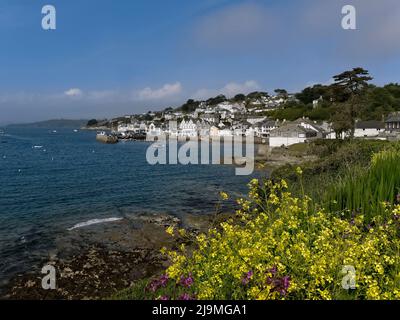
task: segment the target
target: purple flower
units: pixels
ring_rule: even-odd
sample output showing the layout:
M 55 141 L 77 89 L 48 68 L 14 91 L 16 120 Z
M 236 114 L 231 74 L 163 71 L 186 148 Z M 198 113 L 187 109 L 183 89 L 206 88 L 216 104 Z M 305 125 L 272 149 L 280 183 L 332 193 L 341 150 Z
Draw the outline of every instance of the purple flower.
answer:
M 278 267 L 274 266 L 272 268 L 267 271 L 273 275 L 271 276 L 275 276 L 277 273 L 277 268 Z
M 289 289 L 290 283 L 290 276 L 284 276 L 282 279 L 282 286 L 285 291 L 287 291 Z
M 159 284 L 163 287 L 167 287 L 166 286 L 168 283 L 169 278 L 168 275 L 162 275 L 159 280 Z
M 250 281 L 253 276 L 253 271 L 250 270 L 250 271 L 245 274 L 241 281 L 243 285 L 247 285 Z
M 278 277 L 277 274 L 277 270 L 276 266 L 269 270 L 269 273 L 273 276 L 268 276 L 266 280 L 266 283 L 272 287 L 271 290 L 273 292 L 277 292 L 284 296 L 286 295 L 290 286 L 290 276 Z
M 288 293 L 288 290 L 290 286 L 290 278 L 289 276 L 285 276 L 281 278 L 274 279 L 272 283 L 273 285 L 272 291 L 275 292 L 277 292 L 284 296 Z
M 158 280 L 154 280 L 148 285 L 147 289 L 151 291 L 151 292 L 155 292 L 159 289 L 160 285 L 160 284 Z
M 178 299 L 179 300 L 192 300 L 195 298 L 191 296 L 187 293 L 185 293 L 181 295 Z
M 180 282 L 182 286 L 186 287 L 190 287 L 194 282 L 194 280 L 191 273 L 189 273 L 189 276 L 187 278 L 183 276 L 181 276 L 181 278 Z
M 169 297 L 164 295 L 164 296 L 159 297 L 158 300 L 160 300 L 164 301 L 169 300 Z
M 156 279 L 151 282 L 147 287 L 147 291 L 148 290 L 154 293 L 155 292 L 161 287 L 166 287 L 168 283 L 169 278 L 167 275 L 163 275 L 158 279 Z

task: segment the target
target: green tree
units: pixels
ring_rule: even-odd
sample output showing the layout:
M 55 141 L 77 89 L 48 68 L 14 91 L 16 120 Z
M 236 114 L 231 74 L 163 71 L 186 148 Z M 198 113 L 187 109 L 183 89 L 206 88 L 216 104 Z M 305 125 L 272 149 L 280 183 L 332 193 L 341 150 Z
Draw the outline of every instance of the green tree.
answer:
M 347 100 L 353 95 L 359 95 L 364 89 L 368 87 L 368 81 L 374 79 L 370 76 L 368 71 L 362 68 L 353 68 L 352 70 L 343 72 L 343 73 L 334 76 L 335 83 L 332 86 L 335 90 L 338 95 L 339 101 L 343 99 Z
M 311 103 L 315 100 L 320 98 L 321 96 L 326 99 L 328 98 L 329 92 L 328 87 L 320 84 L 317 84 L 312 87 L 308 87 L 304 89 L 301 93 L 296 93 L 296 98 L 305 104 L 309 104 Z
M 247 96 L 248 99 L 259 99 L 263 97 L 269 97 L 269 94 L 266 92 L 255 91 L 250 93 Z
M 334 100 L 337 102 L 334 114 L 332 118 L 333 126 L 339 128 L 350 126 L 349 131 L 352 138 L 354 136 L 355 124 L 356 119 L 361 115 L 363 110 L 365 110 L 366 101 L 365 97 L 366 97 L 365 93 L 368 88 L 368 81 L 374 79 L 370 76 L 368 71 L 362 68 L 355 68 L 349 71 L 346 71 L 338 75 L 334 76 L 335 83 L 331 86 L 334 91 Z M 343 119 L 344 115 L 349 119 Z
M 275 89 L 274 91 L 278 96 L 286 99 L 287 97 L 288 99 L 288 92 L 284 89 Z
M 227 100 L 226 96 L 225 96 L 221 94 L 222 95 L 219 95 L 215 97 L 209 99 L 205 102 L 209 105 L 216 105 L 223 102 L 227 101 Z
M 241 102 L 245 101 L 246 97 L 244 94 L 237 94 L 237 96 L 236 94 L 232 100 L 235 102 Z
M 334 131 L 336 135 L 336 139 L 339 139 L 343 137 L 343 134 L 347 133 L 347 134 L 351 133 L 351 132 L 354 127 L 353 121 L 352 120 L 350 116 L 350 111 L 349 109 L 345 107 L 343 111 L 343 106 L 336 106 L 336 109 L 341 109 L 341 112 L 335 112 L 332 117 L 331 122 L 332 120 L 332 128 Z
M 97 125 L 98 123 L 99 122 L 95 119 L 92 119 L 88 121 L 87 124 L 88 127 Z
M 185 112 L 187 113 L 192 112 L 196 110 L 200 104 L 200 102 L 198 101 L 192 100 L 194 99 L 188 99 L 187 102 L 180 107 L 181 111 Z

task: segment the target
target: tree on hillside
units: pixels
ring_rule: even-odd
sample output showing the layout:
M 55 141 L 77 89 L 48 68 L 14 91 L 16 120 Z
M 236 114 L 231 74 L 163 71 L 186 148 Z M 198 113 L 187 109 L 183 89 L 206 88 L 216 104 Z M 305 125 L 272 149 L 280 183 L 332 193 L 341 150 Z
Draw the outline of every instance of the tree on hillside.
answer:
M 227 101 L 227 100 L 226 96 L 225 96 L 221 94 L 213 98 L 208 99 L 206 102 L 208 105 L 216 105 L 223 102 Z
M 200 104 L 200 102 L 198 101 L 192 100 L 194 99 L 190 99 L 180 107 L 181 111 L 185 112 L 187 113 L 192 112 L 196 110 Z
M 339 95 L 340 93 L 340 98 L 345 98 L 346 100 L 353 95 L 357 95 L 361 93 L 364 89 L 368 87 L 368 81 L 374 79 L 370 76 L 368 71 L 362 68 L 353 68 L 352 70 L 343 72 L 343 73 L 334 76 L 335 83 L 332 86 Z
M 277 95 L 278 96 L 285 99 L 288 98 L 288 94 L 287 90 L 283 89 L 275 89 L 274 91 Z
M 368 71 L 362 68 L 356 68 L 342 73 L 333 77 L 335 82 L 331 87 L 334 93 L 334 101 L 336 101 L 336 110 L 332 118 L 333 125 L 338 128 L 347 127 L 350 120 L 350 129 L 349 131 L 352 138 L 354 136 L 355 126 L 355 122 L 365 108 L 366 103 L 365 94 L 366 90 L 369 86 L 368 81 L 374 79 L 370 76 Z M 349 119 L 344 119 L 342 115 L 346 115 Z
M 143 116 L 143 118 L 145 121 L 149 121 L 153 120 L 153 116 L 150 114 L 153 112 L 149 111 Z
M 328 98 L 329 94 L 329 90 L 328 86 L 320 85 L 322 84 L 317 84 L 312 87 L 308 87 L 304 89 L 301 93 L 296 93 L 296 98 L 305 104 L 310 104 L 315 100 L 319 99 L 321 96 L 326 99 Z
M 343 137 L 343 134 L 351 134 L 351 132 L 354 127 L 353 121 L 352 120 L 350 116 L 350 110 L 347 108 L 341 112 L 335 112 L 332 117 L 331 119 L 332 123 L 332 128 L 336 135 L 336 139 L 339 139 Z
M 269 97 L 269 94 L 266 92 L 255 91 L 250 93 L 247 96 L 248 99 L 259 99 L 263 97 Z
M 397 111 L 400 107 L 400 99 L 396 99 L 390 92 L 386 87 L 370 87 L 368 91 L 365 99 L 365 103 L 359 116 L 363 120 L 382 120 L 382 116 L 387 116 L 390 112 Z
M 97 125 L 98 123 L 99 122 L 95 119 L 92 119 L 88 121 L 87 124 L 88 127 Z
M 384 89 L 391 94 L 394 98 L 399 99 L 400 99 L 400 84 L 396 83 L 391 83 L 389 84 L 384 86 Z
M 232 100 L 232 101 L 237 102 L 241 102 L 245 101 L 246 97 L 244 94 L 238 94 L 234 96 Z

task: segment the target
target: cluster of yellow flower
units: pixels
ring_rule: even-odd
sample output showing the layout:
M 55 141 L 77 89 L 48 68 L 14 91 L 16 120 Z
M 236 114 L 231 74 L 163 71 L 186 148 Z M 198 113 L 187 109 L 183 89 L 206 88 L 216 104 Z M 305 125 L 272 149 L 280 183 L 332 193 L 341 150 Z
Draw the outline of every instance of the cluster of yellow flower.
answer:
M 300 198 L 293 197 L 287 190 L 287 182 L 277 182 L 252 180 L 249 185 L 250 189 L 249 198 L 237 200 L 241 207 L 237 212 L 238 219 L 231 219 L 221 224 L 220 229 L 212 229 L 206 234 L 199 235 L 196 240 L 197 248 L 192 252 L 168 252 L 173 264 L 166 270 L 169 277 L 178 281 L 183 274 L 192 274 L 194 281 L 194 288 L 198 299 L 400 299 L 400 221 L 399 217 L 400 207 L 387 208 L 389 218 L 376 217 L 372 223 L 367 224 L 362 214 L 349 218 L 320 210 L 315 210 L 307 196 Z M 351 289 L 343 285 L 346 275 L 342 273 L 343 266 L 351 266 L 355 269 L 354 280 L 355 288 Z M 301 168 L 296 172 L 301 176 Z

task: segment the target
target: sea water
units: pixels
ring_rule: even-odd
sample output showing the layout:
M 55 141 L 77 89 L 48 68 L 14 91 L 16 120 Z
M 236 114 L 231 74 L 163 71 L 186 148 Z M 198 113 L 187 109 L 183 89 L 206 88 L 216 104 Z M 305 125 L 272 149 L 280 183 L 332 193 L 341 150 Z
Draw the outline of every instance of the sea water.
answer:
M 181 217 L 186 214 L 203 214 L 212 213 L 219 199 L 218 191 L 225 191 L 235 198 L 246 193 L 248 183 L 252 176 L 235 176 L 235 167 L 228 165 L 149 165 L 146 160 L 146 151 L 150 143 L 144 142 L 122 142 L 112 145 L 99 144 L 95 139 L 96 132 L 86 131 L 73 131 L 77 128 L 49 128 L 7 127 L 0 137 L 0 284 L 16 273 L 29 271 L 36 262 L 46 257 L 53 248 L 58 237 L 103 223 L 112 224 L 122 219 L 125 213 L 166 213 Z

